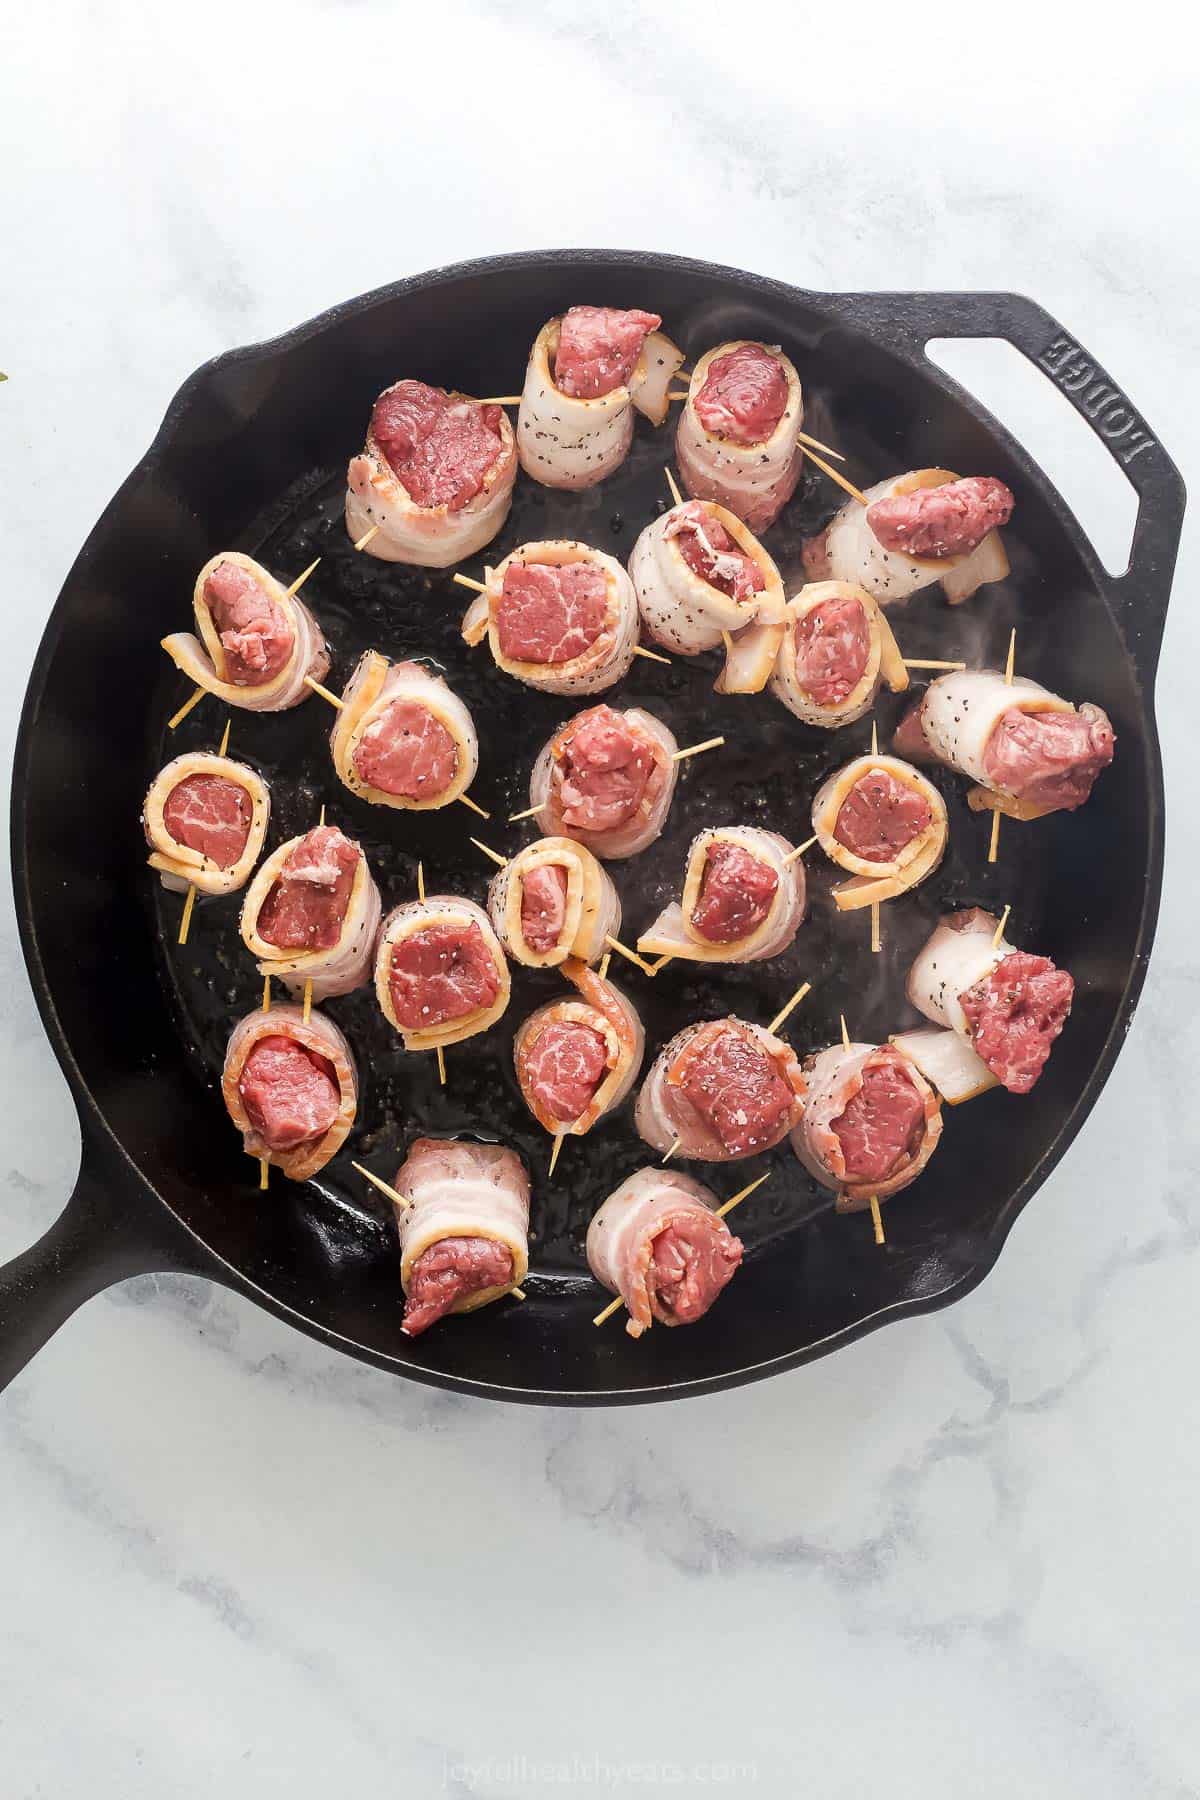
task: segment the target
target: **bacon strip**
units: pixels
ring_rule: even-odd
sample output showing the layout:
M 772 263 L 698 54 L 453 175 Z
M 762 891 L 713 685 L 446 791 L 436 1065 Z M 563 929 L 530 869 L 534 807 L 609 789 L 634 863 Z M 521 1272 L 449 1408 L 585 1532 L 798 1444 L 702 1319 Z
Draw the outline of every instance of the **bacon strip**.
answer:
M 804 420 L 801 384 L 795 367 L 778 346 L 755 344 L 750 340 L 738 340 L 716 346 L 697 361 L 677 429 L 676 450 L 681 484 L 692 498 L 716 501 L 733 513 L 755 533 L 762 533 L 773 523 L 794 492 L 802 473 L 803 451 L 797 437 Z M 748 345 L 776 358 L 787 380 L 788 399 L 780 419 L 764 442 L 746 445 L 709 432 L 702 423 L 696 404 L 714 362 Z
M 323 1168 L 341 1148 L 355 1123 L 358 1089 L 355 1059 L 346 1039 L 335 1023 L 315 1009 L 305 1024 L 302 1007 L 285 1003 L 272 1006 L 266 1013 L 259 1007 L 235 1025 L 227 1044 L 221 1083 L 224 1102 L 235 1127 L 242 1133 L 244 1149 L 249 1156 L 268 1161 L 294 1181 L 306 1180 Z M 340 1092 L 340 1104 L 336 1120 L 317 1141 L 303 1143 L 288 1151 L 272 1151 L 260 1138 L 249 1117 L 239 1087 L 244 1065 L 259 1040 L 275 1036 L 288 1036 L 332 1065 Z
M 143 805 L 142 822 L 150 853 L 147 863 L 159 873 L 163 888 L 181 892 L 193 887 L 207 895 L 224 895 L 238 891 L 245 885 L 262 850 L 270 815 L 269 787 L 253 769 L 230 758 L 201 752 L 190 752 L 178 756 L 164 766 L 151 785 Z M 251 813 L 249 831 L 239 859 L 229 867 L 220 867 L 198 851 L 174 840 L 163 814 L 172 792 L 181 782 L 195 776 L 209 776 L 236 784 L 246 793 Z
M 252 712 L 276 712 L 292 708 L 311 697 L 305 678 L 322 681 L 330 666 L 330 656 L 320 626 L 300 598 L 288 595 L 283 585 L 260 564 L 241 552 L 225 551 L 210 559 L 198 573 L 193 594 L 193 611 L 199 637 L 190 632 L 173 633 L 161 640 L 163 648 L 187 678 L 228 705 Z M 243 685 L 228 679 L 227 660 L 206 593 L 209 577 L 222 563 L 233 563 L 246 572 L 260 587 L 283 616 L 291 635 L 291 648 L 285 663 L 273 677 L 256 685 Z
M 710 1189 L 680 1171 L 651 1167 L 637 1171 L 608 1196 L 591 1220 L 586 1247 L 589 1266 L 599 1283 L 624 1300 L 628 1311 L 626 1331 L 636 1339 L 655 1323 L 671 1326 L 692 1322 L 705 1313 L 740 1265 L 743 1247 L 716 1212 L 717 1199 Z M 666 1238 L 678 1240 L 694 1266 L 688 1271 L 687 1317 L 669 1302 L 676 1290 L 662 1282 L 656 1248 Z

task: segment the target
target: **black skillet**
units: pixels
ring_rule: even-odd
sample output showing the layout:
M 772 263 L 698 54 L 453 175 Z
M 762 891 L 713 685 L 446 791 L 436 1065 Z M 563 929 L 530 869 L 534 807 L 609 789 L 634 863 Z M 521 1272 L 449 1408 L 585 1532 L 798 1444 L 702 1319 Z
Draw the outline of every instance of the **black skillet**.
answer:
M 1151 690 L 1185 503 L 1179 473 L 1105 372 L 1036 304 L 1007 294 L 814 295 L 732 270 L 666 256 L 584 250 L 499 257 L 421 276 L 345 305 L 271 343 L 219 357 L 182 386 L 149 453 L 106 510 L 72 569 L 41 643 L 26 698 L 14 771 L 12 833 L 17 916 L 35 995 L 78 1105 L 84 1150 L 77 1189 L 46 1237 L 0 1272 L 0 1385 L 10 1379 L 83 1300 L 135 1272 L 176 1270 L 217 1279 L 335 1348 L 419 1380 L 493 1397 L 563 1404 L 661 1399 L 739 1384 L 825 1353 L 889 1319 L 947 1304 L 991 1269 L 1014 1219 L 1075 1136 L 1113 1066 L 1144 978 L 1162 883 L 1163 795 Z M 236 934 L 237 899 L 198 905 L 186 951 L 176 946 L 179 905 L 145 869 L 138 810 L 151 774 L 178 748 L 215 744 L 225 719 L 209 699 L 172 735 L 164 722 L 187 693 L 157 643 L 188 620 L 194 571 L 217 548 L 243 547 L 287 577 L 323 557 L 306 594 L 333 642 L 337 686 L 365 645 L 437 658 L 476 714 L 483 755 L 475 793 L 493 815 L 486 828 L 459 807 L 413 819 L 358 805 L 332 776 L 321 700 L 274 719 L 234 714 L 232 746 L 273 780 L 272 844 L 313 822 L 319 806 L 365 844 L 388 905 L 412 892 L 418 856 L 430 883 L 481 897 L 490 870 L 468 835 L 508 850 L 536 833 L 512 824 L 537 745 L 572 708 L 508 682 L 456 636 L 465 595 L 444 576 L 399 569 L 353 554 L 340 521 L 343 475 L 378 389 L 405 374 L 479 394 L 519 391 L 530 341 L 544 319 L 579 301 L 654 308 L 690 356 L 734 336 L 781 342 L 801 370 L 810 430 L 843 448 L 860 483 L 924 464 L 1001 476 L 1016 492 L 1011 579 L 954 612 L 928 593 L 892 615 L 905 654 L 1000 661 L 1015 624 L 1021 671 L 1108 709 L 1118 734 L 1116 760 L 1081 813 L 1003 831 L 998 865 L 985 863 L 987 823 L 966 811 L 962 783 L 947 775 L 952 852 L 919 893 L 884 909 L 885 952 L 872 957 L 862 916 L 836 916 L 821 856 L 809 854 L 811 915 L 787 957 L 747 970 L 614 971 L 644 1011 L 650 1053 L 683 1022 L 732 1010 L 765 1023 L 804 977 L 814 989 L 788 1028 L 801 1052 L 832 1040 L 840 1011 L 866 1039 L 910 1023 L 902 973 L 944 905 L 1013 903 L 1012 937 L 1073 971 L 1078 1002 L 1043 1079 L 1027 1100 L 993 1092 L 948 1115 L 943 1147 L 920 1182 L 886 1208 L 887 1246 L 875 1248 L 868 1217 L 839 1218 L 788 1152 L 707 1174 L 724 1197 L 768 1165 L 773 1177 L 735 1216 L 749 1256 L 733 1284 L 699 1325 L 629 1341 L 618 1320 L 592 1327 L 605 1296 L 587 1277 L 580 1249 L 590 1211 L 618 1180 L 648 1158 L 625 1111 L 567 1149 L 549 1183 L 546 1141 L 524 1111 L 510 1071 L 511 1030 L 560 984 L 520 970 L 502 1027 L 450 1053 L 444 1091 L 429 1058 L 405 1058 L 366 993 L 332 1003 L 365 1072 L 364 1102 L 349 1148 L 312 1184 L 260 1190 L 214 1089 L 227 1029 L 259 996 L 259 979 Z M 404 1339 L 393 1224 L 348 1157 L 390 1176 L 415 1135 L 475 1131 L 516 1145 L 535 1170 L 529 1295 Z M 805 839 L 811 795 L 826 770 L 866 747 L 870 720 L 834 735 L 804 729 L 770 698 L 718 699 L 711 658 L 665 668 L 642 661 L 612 698 L 656 707 L 685 744 L 723 731 L 729 747 L 686 765 L 667 834 L 650 854 L 616 869 L 631 938 L 676 886 L 687 841 L 702 823 L 758 820 Z M 1055 382 L 1106 443 L 1140 497 L 1129 573 L 1109 578 L 1043 472 L 981 407 L 924 358 L 930 337 L 1006 337 Z M 497 553 L 536 536 L 575 535 L 621 555 L 667 497 L 661 471 L 672 439 L 641 422 L 627 467 L 590 495 L 556 495 L 522 478 Z M 799 580 L 798 541 L 832 514 L 841 496 L 813 472 L 768 543 L 790 582 Z M 881 739 L 900 703 L 879 705 Z

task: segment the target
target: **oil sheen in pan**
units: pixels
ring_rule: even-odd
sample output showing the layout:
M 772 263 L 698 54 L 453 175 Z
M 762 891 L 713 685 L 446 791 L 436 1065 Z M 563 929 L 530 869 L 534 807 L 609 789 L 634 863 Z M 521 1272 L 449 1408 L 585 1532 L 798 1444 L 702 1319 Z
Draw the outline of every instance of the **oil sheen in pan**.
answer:
M 417 816 L 360 803 L 334 777 L 327 742 L 333 713 L 318 697 L 281 716 L 232 713 L 231 753 L 257 766 L 272 786 L 269 850 L 325 816 L 363 844 L 387 908 L 414 894 L 420 859 L 428 891 L 452 891 L 482 901 L 493 866 L 469 841 L 475 835 L 505 854 L 538 836 L 536 821 L 508 824 L 508 815 L 526 806 L 528 776 L 538 748 L 577 705 L 524 687 L 495 671 L 485 647 L 469 651 L 458 632 L 469 595 L 446 572 L 416 570 L 355 554 L 343 526 L 344 468 L 317 470 L 249 528 L 240 543 L 286 581 L 321 557 L 304 595 L 326 631 L 334 658 L 327 684 L 339 692 L 362 650 L 429 659 L 472 709 L 482 754 L 472 797 L 492 814 L 486 823 L 459 805 Z M 497 1028 L 447 1052 L 447 1085 L 439 1087 L 435 1057 L 406 1055 L 367 989 L 325 1004 L 354 1046 L 362 1087 L 358 1123 L 346 1148 L 313 1182 L 293 1191 L 274 1173 L 271 1204 L 300 1203 L 310 1232 L 371 1257 L 396 1255 L 388 1208 L 349 1165 L 354 1157 L 390 1178 L 416 1135 L 485 1135 L 517 1148 L 532 1170 L 531 1272 L 562 1277 L 584 1274 L 583 1240 L 592 1211 L 613 1188 L 651 1155 L 632 1129 L 632 1099 L 582 1139 L 566 1139 L 552 1183 L 546 1177 L 551 1143 L 523 1106 L 512 1068 L 512 1037 L 521 1019 L 565 988 L 553 974 L 513 967 L 513 1002 Z M 738 968 L 671 964 L 653 981 L 614 955 L 610 973 L 638 1007 L 647 1028 L 647 1062 L 682 1024 L 731 1012 L 766 1024 L 804 979 L 813 987 L 785 1029 L 800 1055 L 836 1040 L 842 1011 L 854 1036 L 873 1040 L 916 1020 L 902 993 L 906 968 L 940 912 L 949 906 L 1013 902 L 1018 941 L 1037 947 L 1049 857 L 1037 854 L 1037 832 L 1009 827 L 999 867 L 986 866 L 987 819 L 968 813 L 964 782 L 935 771 L 950 812 L 950 848 L 941 869 L 913 895 L 883 907 L 883 953 L 870 954 L 868 914 L 839 915 L 829 897 L 835 874 L 815 848 L 807 854 L 809 913 L 791 949 L 775 961 Z M 657 712 L 684 745 L 724 733 L 726 748 L 684 762 L 667 830 L 645 855 L 609 866 L 624 904 L 623 940 L 631 943 L 677 889 L 694 832 L 721 823 L 750 823 L 806 840 L 813 794 L 827 772 L 870 746 L 871 717 L 835 734 L 804 727 L 768 695 L 723 698 L 711 690 L 719 659 L 710 655 L 665 666 L 637 658 L 627 679 L 598 699 Z M 180 899 L 155 889 L 162 962 L 183 1036 L 212 1095 L 213 1130 L 231 1130 L 216 1087 L 232 1022 L 261 999 L 261 980 L 237 933 L 239 897 L 196 905 L 186 948 L 176 944 Z M 674 437 L 639 420 L 631 456 L 611 479 L 584 494 L 559 494 L 519 477 L 509 522 L 485 555 L 492 563 L 522 541 L 562 536 L 584 540 L 625 560 L 641 527 L 670 503 L 662 471 Z M 1011 618 L 1006 590 L 993 588 L 958 610 L 927 594 L 890 613 L 904 654 L 1002 661 Z M 737 1167 L 738 1185 L 770 1167 L 773 1177 L 737 1212 L 737 1229 L 751 1251 L 789 1235 L 783 1254 L 804 1255 L 801 1224 L 831 1204 L 785 1146 Z M 919 1183 L 885 1209 L 891 1252 L 919 1256 L 925 1230 L 905 1223 L 916 1194 L 927 1204 L 969 1171 L 970 1108 L 948 1111 L 945 1145 Z M 791 593 L 803 582 L 800 541 L 826 524 L 841 497 L 810 467 L 801 490 L 765 540 Z M 171 734 L 164 722 L 181 698 L 178 682 L 165 678 L 149 776 L 171 755 L 218 741 L 225 714 L 207 699 Z M 875 711 L 882 746 L 908 701 L 884 692 Z M 249 1159 L 230 1203 L 260 1205 L 257 1165 Z M 1011 543 L 1014 587 L 1037 578 L 1021 545 Z M 1038 644 L 1028 637 L 1018 646 L 1018 667 L 1039 675 Z M 853 471 L 864 482 L 893 467 L 881 445 L 877 465 Z M 838 1230 L 870 1233 L 869 1217 L 837 1221 Z M 810 418 L 821 420 L 824 397 L 808 388 Z M 483 555 L 463 569 L 482 574 Z

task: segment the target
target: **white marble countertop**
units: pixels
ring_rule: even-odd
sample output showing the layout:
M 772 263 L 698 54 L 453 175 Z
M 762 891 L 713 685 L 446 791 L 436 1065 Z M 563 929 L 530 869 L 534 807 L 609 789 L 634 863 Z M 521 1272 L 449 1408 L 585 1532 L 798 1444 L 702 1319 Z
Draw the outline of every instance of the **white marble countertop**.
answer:
M 141 1280 L 85 1307 L 0 1402 L 0 1764 L 8 1796 L 517 1795 L 685 1786 L 767 1794 L 1175 1798 L 1200 1792 L 1196 1593 L 1200 1472 L 1192 1360 L 1200 1349 L 1195 890 L 1200 873 L 1181 776 L 1199 643 L 1194 542 L 1181 564 L 1158 692 L 1173 823 L 1152 977 L 1121 1061 L 1080 1140 L 1017 1225 L 995 1274 L 965 1302 L 765 1385 L 670 1407 L 577 1414 L 492 1406 L 412 1387 L 329 1354 L 246 1304 L 187 1280 Z M 35 642 L 76 549 L 195 364 L 402 274 L 491 250 L 588 242 L 690 251 L 818 287 L 1011 287 L 1039 298 L 1115 372 L 1185 470 L 1196 462 L 1197 127 L 1165 7 L 1141 7 L 1139 33 L 1082 6 L 938 14 L 938 29 L 869 0 L 830 19 L 779 6 L 735 16 L 712 5 L 446 0 L 431 10 L 308 0 L 179 10 L 65 0 L 52 19 L 10 27 L 0 81 L 7 271 L 0 327 L 0 456 L 8 653 L 0 666 L 6 756 Z M 16 1253 L 51 1221 L 74 1179 L 74 1113 L 35 1018 L 7 899 L 0 911 L 0 1071 L 6 1092 L 0 1258 Z M 1107 494 L 1069 420 L 1043 458 L 1093 512 Z

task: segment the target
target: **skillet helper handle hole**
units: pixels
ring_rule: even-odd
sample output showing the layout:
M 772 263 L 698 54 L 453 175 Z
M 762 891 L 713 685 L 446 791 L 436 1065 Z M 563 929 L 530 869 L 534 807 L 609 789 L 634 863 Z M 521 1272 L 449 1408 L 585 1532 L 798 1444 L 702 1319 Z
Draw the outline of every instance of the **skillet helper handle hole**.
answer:
M 113 1284 L 139 1274 L 172 1270 L 185 1273 L 191 1265 L 181 1246 L 175 1253 L 167 1246 L 164 1228 L 126 1191 L 122 1193 L 120 1177 L 98 1155 L 85 1134 L 80 1170 L 74 1191 L 60 1215 L 38 1241 L 0 1269 L 0 1391 L 7 1386 L 80 1306 Z
M 1186 503 L 1184 480 L 1147 421 L 1094 356 L 1046 310 L 1024 296 L 1008 293 L 948 293 L 913 295 L 867 294 L 844 297 L 848 322 L 935 365 L 935 379 L 946 380 L 982 411 L 995 394 L 994 414 L 1026 451 L 1036 451 L 1039 438 L 1050 445 L 1047 456 L 1037 459 L 1053 470 L 1061 445 L 1051 409 L 1033 402 L 1028 384 L 1013 385 L 1011 361 L 979 380 L 984 357 L 1001 349 L 998 343 L 985 347 L 968 340 L 999 340 L 1014 347 L 1090 428 L 1136 496 L 1137 509 L 1127 556 L 1118 526 L 1115 551 L 1111 522 L 1098 531 L 1098 580 L 1107 593 L 1144 682 L 1153 685 Z M 1063 482 L 1068 501 L 1082 500 L 1083 517 L 1110 497 L 1115 483 L 1100 484 L 1094 468 L 1084 475 L 1085 487 Z

